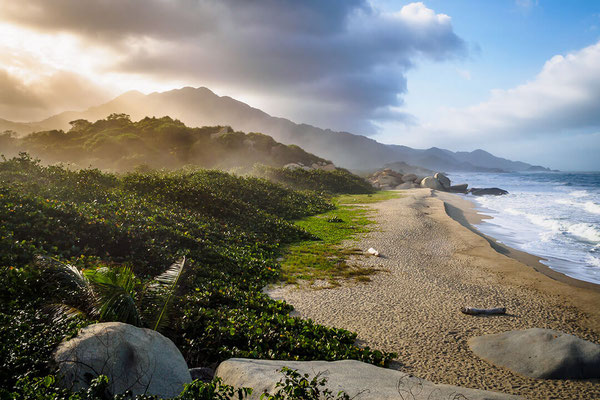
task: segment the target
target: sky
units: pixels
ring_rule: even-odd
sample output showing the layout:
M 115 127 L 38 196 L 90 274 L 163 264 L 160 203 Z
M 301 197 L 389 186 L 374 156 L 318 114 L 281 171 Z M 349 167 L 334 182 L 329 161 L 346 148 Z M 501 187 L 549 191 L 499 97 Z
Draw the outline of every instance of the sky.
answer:
M 518 0 L 431 0 L 420 2 L 390 0 L 57 0 L 0 0 L 0 118 L 17 121 L 36 121 L 66 110 L 80 110 L 103 103 L 126 91 L 137 90 L 147 93 L 187 86 L 206 86 L 220 95 L 229 95 L 274 115 L 317 126 L 367 135 L 381 142 L 422 148 L 437 147 L 467 151 L 481 148 L 499 156 L 566 170 L 600 170 L 600 1 Z

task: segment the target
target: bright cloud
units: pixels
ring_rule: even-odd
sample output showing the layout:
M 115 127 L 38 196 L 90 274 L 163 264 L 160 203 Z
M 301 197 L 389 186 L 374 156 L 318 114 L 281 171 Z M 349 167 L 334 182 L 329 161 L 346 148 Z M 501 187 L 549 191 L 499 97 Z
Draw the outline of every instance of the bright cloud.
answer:
M 397 12 L 384 12 L 366 0 L 326 1 L 264 0 L 260 1 L 210 0 L 191 2 L 184 0 L 99 0 L 82 2 L 77 0 L 29 0 L 25 6 L 21 0 L 4 0 L 0 6 L 0 15 L 7 22 L 50 39 L 58 35 L 69 35 L 84 45 L 69 57 L 87 60 L 86 77 L 102 76 L 104 87 L 117 86 L 122 88 L 129 78 L 146 81 L 145 87 L 155 87 L 159 84 L 181 82 L 190 85 L 204 85 L 235 96 L 249 94 L 271 112 L 325 127 L 364 133 L 373 132 L 372 119 L 406 121 L 409 116 L 397 110 L 406 91 L 406 72 L 418 57 L 440 60 L 462 56 L 466 52 L 464 42 L 454 33 L 450 17 L 436 12 L 419 2 L 406 5 Z M 145 89 L 139 86 L 126 89 Z

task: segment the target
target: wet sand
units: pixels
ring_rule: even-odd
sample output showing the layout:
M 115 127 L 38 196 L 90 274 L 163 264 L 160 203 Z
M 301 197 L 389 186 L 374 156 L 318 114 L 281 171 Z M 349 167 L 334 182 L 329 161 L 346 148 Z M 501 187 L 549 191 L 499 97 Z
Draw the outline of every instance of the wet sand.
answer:
M 346 244 L 365 250 L 373 246 L 383 257 L 360 256 L 351 261 L 382 270 L 367 283 L 347 283 L 335 288 L 317 290 L 292 286 L 270 289 L 271 296 L 288 301 L 302 317 L 309 318 L 325 325 L 357 331 L 360 344 L 400 354 L 393 367 L 434 382 L 520 395 L 532 399 L 600 399 L 600 381 L 538 380 L 521 376 L 483 361 L 470 351 L 466 341 L 473 336 L 535 327 L 557 329 L 600 344 L 600 292 L 596 285 L 582 283 L 549 271 L 533 256 L 507 248 L 484 236 L 470 225 L 480 218 L 470 202 L 457 196 L 424 189 L 402 191 L 403 197 L 369 205 L 378 226 L 363 238 Z M 464 306 L 483 308 L 507 307 L 507 316 L 467 316 L 458 311 Z

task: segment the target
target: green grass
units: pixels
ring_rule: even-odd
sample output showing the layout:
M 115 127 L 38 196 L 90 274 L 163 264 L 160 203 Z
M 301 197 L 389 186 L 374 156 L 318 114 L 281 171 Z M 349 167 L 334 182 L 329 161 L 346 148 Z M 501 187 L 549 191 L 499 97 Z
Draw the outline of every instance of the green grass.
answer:
M 342 280 L 352 280 L 360 282 L 370 281 L 370 276 L 377 272 L 377 269 L 350 265 L 348 259 L 350 255 L 362 254 L 362 249 L 344 247 L 341 243 L 373 230 L 374 221 L 371 217 L 372 210 L 361 205 L 373 203 L 399 197 L 398 192 L 380 191 L 374 194 L 356 195 L 341 195 L 333 198 L 332 202 L 336 205 L 335 209 L 321 214 L 297 220 L 295 224 L 320 239 L 319 241 L 310 240 L 302 241 L 288 246 L 282 262 L 282 281 L 292 284 L 304 281 L 311 283 L 317 280 L 327 280 L 331 286 L 338 286 Z

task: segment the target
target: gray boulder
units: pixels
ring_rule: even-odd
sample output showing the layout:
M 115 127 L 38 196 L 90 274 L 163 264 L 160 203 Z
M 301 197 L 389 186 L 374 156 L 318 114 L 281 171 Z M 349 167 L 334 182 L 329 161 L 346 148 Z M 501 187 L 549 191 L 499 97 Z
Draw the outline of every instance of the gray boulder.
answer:
M 468 192 L 475 196 L 490 195 L 504 195 L 508 194 L 508 191 L 498 188 L 473 188 L 468 191 Z
M 600 345 L 579 338 L 565 333 L 548 329 L 533 328 L 522 331 L 512 331 L 498 334 L 475 337 L 469 340 L 469 345 L 472 351 L 480 357 L 491 363 L 529 377 L 547 379 L 577 379 L 600 378 Z
M 402 181 L 406 183 L 412 183 L 416 181 L 417 181 L 418 178 L 417 175 L 410 173 L 402 176 Z
M 419 187 L 418 185 L 412 182 L 405 182 L 395 187 L 396 190 L 400 190 L 416 188 Z
M 450 385 L 436 384 L 418 379 L 404 372 L 383 368 L 353 360 L 348 360 L 331 362 L 321 361 L 288 361 L 237 359 L 230 359 L 220 364 L 216 371 L 216 376 L 222 378 L 224 383 L 236 387 L 253 387 L 253 392 L 250 399 L 259 399 L 262 393 L 267 392 L 273 394 L 276 390 L 275 386 L 284 376 L 278 371 L 284 366 L 298 371 L 302 374 L 308 373 L 311 378 L 320 372 L 327 381 L 326 386 L 335 394 L 343 390 L 352 398 L 363 400 L 377 399 L 382 400 L 392 399 L 396 400 L 404 398 L 408 399 L 455 398 L 462 395 L 471 400 L 494 399 L 517 399 L 518 397 L 492 392 L 462 388 Z
M 444 188 L 440 182 L 435 178 L 430 176 L 431 177 L 426 177 L 420 182 L 421 187 L 433 189 L 438 190 L 444 190 Z
M 168 398 L 176 396 L 183 390 L 185 384 L 192 381 L 187 365 L 182 355 L 172 341 L 155 331 L 117 322 L 92 324 L 81 330 L 76 337 L 61 344 L 54 355 L 61 377 L 61 384 L 65 387 L 75 390 L 87 388 L 91 380 L 99 375 L 106 375 L 109 379 L 109 390 L 112 395 L 131 390 L 133 394 L 148 394 Z
M 467 193 L 468 184 L 465 183 L 465 184 L 454 185 L 449 187 L 449 191 L 453 192 L 462 193 Z
M 439 173 L 439 172 L 434 175 L 434 179 L 435 177 L 445 189 L 446 189 L 450 188 L 451 184 L 451 182 L 449 178 L 442 173 Z

